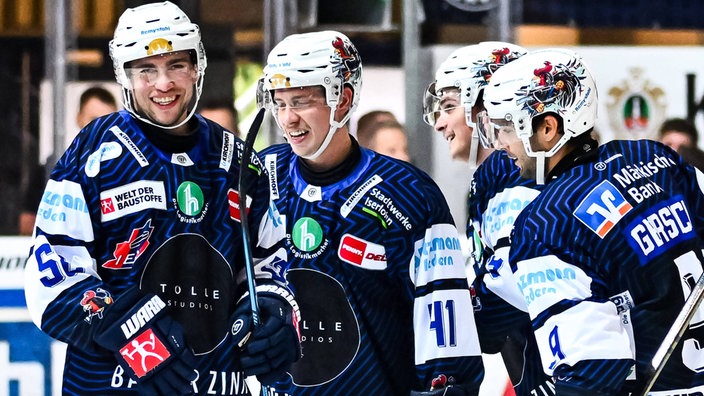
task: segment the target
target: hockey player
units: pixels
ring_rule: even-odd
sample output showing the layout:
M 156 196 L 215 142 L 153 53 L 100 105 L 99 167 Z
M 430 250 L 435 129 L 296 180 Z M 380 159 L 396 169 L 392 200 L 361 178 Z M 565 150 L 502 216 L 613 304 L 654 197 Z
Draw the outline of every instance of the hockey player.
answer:
M 600 147 L 590 134 L 595 124 L 597 104 L 596 83 L 580 56 L 572 51 L 552 49 L 531 53 L 505 66 L 497 72 L 484 92 L 485 114 L 480 115 L 478 123 L 485 136 L 507 152 L 520 168 L 523 176 L 545 183 L 544 189 L 520 214 L 514 225 L 509 260 L 520 290 L 527 304 L 545 372 L 555 378 L 557 395 L 625 395 L 642 389 L 651 360 L 702 271 L 704 223 L 704 175 L 687 164 L 670 148 L 650 140 L 608 142 Z M 704 377 L 700 347 L 702 315 L 701 309 L 695 316 L 654 387 L 655 394 L 695 394 L 704 390 Z
M 147 395 L 207 394 L 249 395 L 244 375 L 257 375 L 265 384 L 286 370 L 299 355 L 296 305 L 277 270 L 286 267 L 282 232 L 268 199 L 267 178 L 250 175 L 252 205 L 247 207 L 251 219 L 257 268 L 262 326 L 250 334 L 250 299 L 245 295 L 243 244 L 237 186 L 242 141 L 212 122 L 193 114 L 201 92 L 206 61 L 198 27 L 175 4 L 163 1 L 125 10 L 120 18 L 110 48 L 118 83 L 123 87 L 125 110 L 100 117 L 84 128 L 57 163 L 48 182 L 38 212 L 34 241 L 26 267 L 26 300 L 33 321 L 47 334 L 68 344 L 61 394 L 68 395 L 142 394 Z
M 503 151 L 494 151 L 490 144 L 480 148 L 479 134 L 475 129 L 476 115 L 485 109 L 482 102 L 483 90 L 497 69 L 527 53 L 522 47 L 502 42 L 484 42 L 460 48 L 452 52 L 436 71 L 435 78 L 424 94 L 424 120 L 446 138 L 453 158 L 468 162 L 473 173 L 467 207 L 468 211 L 467 236 L 472 243 L 471 261 L 476 275 L 472 283 L 475 314 L 482 352 L 492 354 L 500 352 L 517 395 L 554 395 L 554 386 L 551 378 L 543 373 L 525 302 L 517 287 L 508 263 L 509 237 L 515 217 L 539 192 L 538 187 L 533 181 L 520 177 L 518 168 Z
M 270 188 L 285 224 L 290 265 L 287 276 L 300 304 L 303 358 L 293 366 L 287 379 L 269 387 L 270 395 L 476 395 L 484 375 L 459 237 L 447 204 L 437 185 L 424 173 L 410 164 L 361 148 L 349 132 L 348 121 L 359 100 L 362 82 L 362 63 L 356 48 L 344 34 L 330 31 L 290 35 L 273 48 L 265 65 L 262 95 L 288 142 L 262 150 L 265 166 L 270 172 Z

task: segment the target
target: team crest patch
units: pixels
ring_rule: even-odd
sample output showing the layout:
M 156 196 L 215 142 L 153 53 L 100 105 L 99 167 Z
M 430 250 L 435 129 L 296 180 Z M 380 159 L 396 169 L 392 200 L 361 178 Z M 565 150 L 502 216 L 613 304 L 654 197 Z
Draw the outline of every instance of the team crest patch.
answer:
M 84 310 L 88 315 L 84 320 L 88 323 L 92 323 L 92 318 L 95 316 L 102 320 L 103 316 L 104 308 L 112 303 L 113 299 L 110 293 L 100 287 L 95 290 L 86 290 L 80 303 Z
M 600 237 L 603 239 L 616 224 L 633 208 L 615 186 L 607 180 L 605 180 L 588 193 L 588 194 L 573 213 L 573 215 Z
M 131 269 L 136 261 L 143 253 L 149 245 L 149 239 L 154 228 L 151 224 L 151 218 L 142 227 L 133 229 L 127 241 L 118 243 L 113 253 L 114 259 L 108 261 L 102 265 L 104 268 L 113 269 Z

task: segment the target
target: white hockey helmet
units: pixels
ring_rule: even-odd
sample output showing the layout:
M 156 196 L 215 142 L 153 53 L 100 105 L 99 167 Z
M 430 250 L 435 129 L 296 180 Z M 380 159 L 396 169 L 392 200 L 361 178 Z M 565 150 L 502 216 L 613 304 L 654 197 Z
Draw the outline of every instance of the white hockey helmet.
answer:
M 346 123 L 357 106 L 361 94 L 362 80 L 362 62 L 357 50 L 348 37 L 338 31 L 322 31 L 290 35 L 277 44 L 270 52 L 264 70 L 264 76 L 260 82 L 260 91 L 258 97 L 259 105 L 269 107 L 278 123 L 277 114 L 273 107 L 273 91 L 277 89 L 298 87 L 319 86 L 324 88 L 327 105 L 331 108 L 330 121 L 330 129 L 324 141 L 316 152 L 306 159 L 315 159 L 326 149 L 332 138 L 334 132 Z M 351 87 L 353 94 L 351 108 L 340 122 L 334 121 L 334 114 L 345 86 Z
M 425 92 L 424 99 L 423 119 L 429 126 L 434 126 L 437 116 L 438 108 L 444 89 L 456 89 L 459 93 L 460 103 L 464 107 L 467 125 L 473 128 L 475 124 L 471 117 L 472 111 L 480 94 L 491 78 L 494 72 L 504 65 L 526 54 L 527 50 L 515 44 L 495 41 L 489 41 L 459 48 L 452 52 L 446 60 L 442 62 L 435 74 L 435 81 L 430 84 Z
M 552 112 L 563 121 L 564 134 L 559 142 L 545 155 L 549 158 L 556 152 L 570 139 L 592 130 L 596 122 L 598 97 L 596 84 L 588 67 L 577 53 L 564 49 L 545 49 L 528 54 L 518 61 L 506 66 L 496 73 L 484 95 L 484 103 L 489 119 L 501 119 L 511 122 L 518 136 L 526 143 L 533 133 L 531 121 L 534 117 Z M 528 143 L 527 154 L 533 154 Z
M 131 92 L 132 86 L 130 79 L 125 69 L 125 65 L 132 61 L 156 55 L 182 51 L 192 51 L 198 75 L 198 79 L 195 88 L 195 101 L 188 117 L 178 125 L 166 128 L 176 128 L 189 120 L 195 111 L 197 104 L 202 92 L 203 79 L 207 63 L 206 55 L 201 39 L 200 30 L 179 7 L 169 1 L 159 2 L 126 9 L 119 19 L 113 38 L 108 45 L 117 81 L 123 87 L 123 105 L 131 113 L 143 121 L 153 124 L 153 122 L 140 116 L 135 110 Z
M 546 157 L 551 157 L 571 139 L 591 131 L 595 125 L 597 114 L 598 97 L 596 83 L 590 71 L 579 55 L 571 50 L 561 49 L 545 49 L 528 54 L 500 69 L 494 76 L 485 91 L 483 101 L 487 113 L 478 117 L 487 119 L 480 120 L 478 129 L 483 138 L 492 143 L 496 141 L 496 134 L 500 127 L 509 126 L 522 141 L 527 155 L 538 159 L 536 180 L 541 184 L 544 179 L 544 162 Z M 532 122 L 534 118 L 546 114 L 553 114 L 561 119 L 564 132 L 559 141 L 548 151 L 533 151 L 529 139 L 533 135 Z M 496 120 L 501 120 L 505 125 L 498 125 Z

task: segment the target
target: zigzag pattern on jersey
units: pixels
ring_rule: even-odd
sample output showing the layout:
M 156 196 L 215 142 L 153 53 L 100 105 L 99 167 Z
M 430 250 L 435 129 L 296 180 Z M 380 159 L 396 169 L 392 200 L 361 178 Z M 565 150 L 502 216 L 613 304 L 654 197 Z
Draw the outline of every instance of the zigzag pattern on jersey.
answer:
M 682 254 L 703 249 L 701 222 L 697 226 L 698 237 L 678 240 L 666 250 L 655 250 L 643 261 L 630 227 L 653 213 L 653 209 L 668 202 L 684 200 L 691 219 L 700 218 L 704 205 L 700 188 L 697 184 L 694 168 L 687 167 L 673 151 L 658 143 L 643 140 L 639 141 L 613 141 L 601 146 L 596 161 L 576 166 L 548 184 L 536 201 L 523 211 L 516 222 L 515 244 L 511 250 L 511 265 L 528 258 L 545 256 L 561 252 L 558 256 L 562 261 L 576 265 L 590 277 L 591 301 L 604 302 L 621 293 L 628 291 L 635 307 L 630 309 L 628 322 L 637 334 L 636 342 L 637 376 L 643 378 L 644 371 L 681 306 L 683 301 L 680 276 L 673 262 Z M 575 209 L 606 179 L 617 191 L 608 195 L 613 202 L 626 201 L 633 207 L 619 216 L 612 211 L 614 225 L 601 237 L 579 219 Z M 704 383 L 704 373 L 695 375 L 695 382 L 690 383 L 692 371 L 682 364 L 682 343 L 679 344 L 654 389 L 686 389 L 696 383 Z M 580 301 L 563 301 L 544 311 L 533 320 L 533 328 L 540 328 L 549 317 L 557 317 Z M 600 364 L 595 356 L 596 362 L 579 371 L 586 378 L 592 378 L 605 384 L 610 382 L 612 373 L 595 370 Z M 704 336 L 700 328 L 686 332 L 683 339 L 698 339 Z M 662 304 L 667 304 L 668 309 L 662 310 Z
M 243 269 L 231 267 L 236 263 L 242 262 L 242 240 L 239 225 L 230 219 L 228 189 L 237 187 L 239 149 L 235 154 L 229 171 L 219 167 L 222 145 L 222 129 L 200 118 L 200 138 L 196 146 L 187 153 L 195 165 L 183 166 L 172 163 L 171 154 L 162 152 L 149 142 L 129 115 L 124 111 L 99 118 L 80 133 L 60 160 L 51 176 L 53 180 L 71 180 L 79 182 L 84 188 L 95 234 L 102 237 L 88 245 L 97 262 L 97 270 L 103 281 L 110 285 L 110 291 L 116 295 L 133 284 L 145 281 L 142 277 L 147 262 L 174 237 L 202 236 L 206 240 L 210 257 L 203 257 L 203 262 L 182 266 L 177 262 L 180 257 L 174 257 L 174 274 L 183 268 L 199 267 L 203 269 L 190 274 L 207 285 L 232 279 L 231 284 L 219 291 L 226 302 L 211 315 L 221 321 L 234 311 L 234 278 Z M 100 351 L 84 352 L 69 347 L 65 369 L 67 394 L 114 393 L 119 391 L 110 387 L 116 365 L 114 358 Z M 143 210 L 107 221 L 101 221 L 100 192 L 145 180 L 163 182 L 166 210 L 156 209 Z M 45 311 L 42 326 L 43 330 L 58 339 L 73 342 L 90 342 L 85 329 L 75 326 L 76 317 L 86 316 L 79 304 L 83 291 L 102 285 L 96 278 L 91 278 L 67 290 Z M 212 381 L 218 382 L 225 378 L 222 388 L 230 392 L 230 384 L 237 385 L 232 394 L 248 394 L 233 362 L 236 346 L 224 344 L 211 353 L 205 353 L 199 361 L 199 390 L 204 393 Z M 115 259 L 115 246 L 128 240 L 131 230 L 140 228 L 149 221 L 154 228 L 149 238 L 149 246 L 130 269 L 109 270 L 102 267 L 105 262 Z M 175 201 L 179 185 L 190 181 L 199 187 L 203 195 L 201 212 L 194 216 L 183 215 Z M 99 172 L 92 177 L 87 175 L 86 166 L 90 158 L 104 143 L 121 144 L 122 152 L 119 157 L 99 162 Z M 46 235 L 53 245 L 76 245 L 80 243 L 67 237 Z M 268 195 L 266 182 L 258 184 L 254 199 L 266 202 Z M 251 219 L 261 219 L 267 208 L 265 204 L 250 213 Z M 150 267 L 168 265 L 169 256 L 165 256 L 160 263 L 151 262 Z M 258 235 L 259 220 L 252 222 L 252 236 Z M 114 131 L 118 129 L 126 133 L 121 140 Z M 207 344 L 225 336 L 228 332 L 224 331 Z M 190 293 L 208 293 L 203 290 L 183 290 Z M 217 271 L 208 268 L 216 263 L 220 266 Z M 124 230 L 115 234 L 111 229 Z
M 295 387 L 291 378 L 275 387 L 278 395 L 288 394 L 326 396 L 345 394 L 408 394 L 411 388 L 422 389 L 427 384 L 418 384 L 415 373 L 428 377 L 438 370 L 446 369 L 464 380 L 481 377 L 482 373 L 472 370 L 476 365 L 472 358 L 449 359 L 447 366 L 434 362 L 425 366 L 413 367 L 412 311 L 413 285 L 410 281 L 409 271 L 414 249 L 412 242 L 421 238 L 429 224 L 454 223 L 444 199 L 438 192 L 425 186 L 436 186 L 427 175 L 408 164 L 392 161 L 364 149 L 361 162 L 350 176 L 333 185 L 322 187 L 321 200 L 311 203 L 299 197 L 307 185 L 296 170 L 296 160 L 288 144 L 266 148 L 261 155 L 276 154 L 280 201 L 287 203 L 278 206 L 287 219 L 287 232 L 290 236 L 295 223 L 303 217 L 313 218 L 321 227 L 324 240 L 319 246 L 329 243 L 323 251 L 320 247 L 309 254 L 320 254 L 313 260 L 305 258 L 293 241 L 288 240 L 292 270 L 296 268 L 310 268 L 336 278 L 356 316 L 361 346 L 354 354 L 354 359 L 341 375 L 320 386 Z M 385 247 L 386 268 L 382 271 L 363 269 L 342 261 L 338 256 L 338 243 L 346 234 Z M 359 200 L 351 212 L 344 218 L 340 209 L 350 197 L 354 196 L 357 188 L 374 175 L 378 175 L 383 181 L 371 188 Z M 458 287 L 454 281 L 437 281 L 428 290 Z M 390 316 L 388 312 L 408 314 Z M 307 318 L 302 305 L 302 319 Z M 389 213 L 385 219 L 382 209 Z M 303 346 L 305 354 L 306 343 L 304 339 Z

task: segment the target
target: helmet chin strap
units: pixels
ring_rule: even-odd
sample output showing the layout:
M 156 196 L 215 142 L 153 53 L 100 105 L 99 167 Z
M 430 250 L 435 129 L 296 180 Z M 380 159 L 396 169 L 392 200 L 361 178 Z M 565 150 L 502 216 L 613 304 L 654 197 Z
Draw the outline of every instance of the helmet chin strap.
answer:
M 539 152 L 535 153 L 536 163 L 536 184 L 541 185 L 545 185 L 545 160 L 546 156 L 544 150 Z
M 469 150 L 469 163 L 470 171 L 476 170 L 477 166 L 478 149 L 479 141 L 479 137 L 478 133 L 475 127 L 472 132 L 471 140 L 471 144 Z
M 336 122 L 334 118 L 336 106 L 331 108 L 330 121 L 330 127 L 323 142 L 322 142 L 320 146 L 313 154 L 301 157 L 308 160 L 314 160 L 318 158 L 325 151 L 329 145 L 336 131 L 343 127 L 350 117 L 350 111 L 345 116 L 340 122 Z

